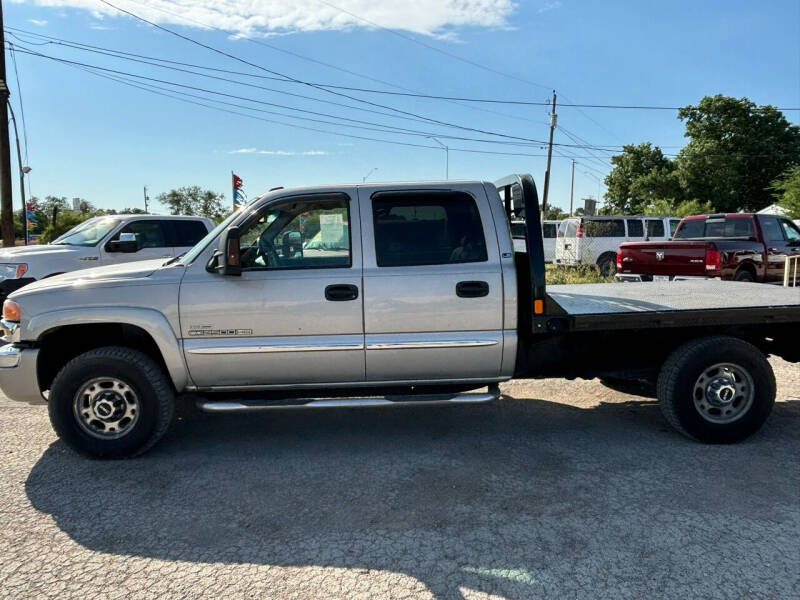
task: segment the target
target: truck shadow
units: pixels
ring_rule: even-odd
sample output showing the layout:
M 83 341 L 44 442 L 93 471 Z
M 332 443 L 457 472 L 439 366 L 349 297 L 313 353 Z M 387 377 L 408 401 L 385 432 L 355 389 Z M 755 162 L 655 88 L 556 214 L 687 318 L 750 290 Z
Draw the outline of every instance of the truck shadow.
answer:
M 590 559 L 595 573 L 614 571 L 646 581 L 670 568 L 663 557 L 707 536 L 713 536 L 719 552 L 726 552 L 726 534 L 707 530 L 715 523 L 707 516 L 727 512 L 741 517 L 735 537 L 745 537 L 752 513 L 780 528 L 786 506 L 795 506 L 798 477 L 795 460 L 800 443 L 800 399 L 779 404 L 764 430 L 746 443 L 725 447 L 703 446 L 671 432 L 653 401 L 614 402 L 585 409 L 539 400 L 506 398 L 492 405 L 243 415 L 193 415 L 179 420 L 164 442 L 139 460 L 110 462 L 92 461 L 75 455 L 60 442 L 53 443 L 34 466 L 25 484 L 32 506 L 52 516 L 58 526 L 78 544 L 103 553 L 184 561 L 285 566 L 315 566 L 391 571 L 416 578 L 437 598 L 461 597 L 460 586 L 519 599 L 554 592 Z M 761 575 L 760 564 L 743 564 L 743 582 Z M 666 510 L 684 515 L 681 520 L 659 521 Z M 775 555 L 792 553 L 776 541 Z M 760 522 L 759 537 L 770 534 Z

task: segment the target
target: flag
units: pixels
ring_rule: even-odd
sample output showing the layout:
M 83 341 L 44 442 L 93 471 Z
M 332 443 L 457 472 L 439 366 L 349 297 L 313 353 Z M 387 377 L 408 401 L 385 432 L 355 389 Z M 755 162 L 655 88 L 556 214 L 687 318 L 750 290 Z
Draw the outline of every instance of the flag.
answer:
M 243 181 L 241 177 L 232 172 L 233 201 L 233 206 L 234 210 L 239 209 L 245 203 L 246 199 L 246 195 L 243 190 Z

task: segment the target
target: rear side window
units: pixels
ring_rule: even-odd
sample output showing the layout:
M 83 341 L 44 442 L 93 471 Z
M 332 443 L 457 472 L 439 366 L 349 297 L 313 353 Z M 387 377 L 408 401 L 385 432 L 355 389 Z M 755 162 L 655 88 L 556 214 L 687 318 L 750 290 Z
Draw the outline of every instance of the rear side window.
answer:
M 207 233 L 207 229 L 204 223 L 200 221 L 188 220 L 176 220 L 171 222 L 173 233 L 172 245 L 179 247 L 191 247 L 198 243 Z
M 488 260 L 485 239 L 478 209 L 473 198 L 465 193 L 441 194 L 412 193 L 408 194 L 378 194 L 373 197 L 372 204 L 377 264 L 381 267 L 390 267 L 482 262 Z
M 625 227 L 623 219 L 604 219 L 602 220 L 588 220 L 583 222 L 583 230 L 584 236 L 594 238 L 625 237 Z
M 705 231 L 705 219 L 696 219 L 694 220 L 684 220 L 674 236 L 675 239 L 681 239 L 700 238 L 704 237 Z
M 664 228 L 664 223 L 662 219 L 647 219 L 646 222 L 646 237 L 665 237 Z
M 511 222 L 511 229 L 512 237 L 518 239 L 524 239 L 526 236 L 526 230 L 525 223 L 519 222 Z
M 150 248 L 159 248 L 173 246 L 168 241 L 167 229 L 168 224 L 163 221 L 151 219 L 145 220 L 133 221 L 124 226 L 110 241 L 119 240 L 121 233 L 133 233 L 139 249 Z
M 543 237 L 547 239 L 554 238 L 556 237 L 557 228 L 556 224 L 549 223 L 545 223 L 543 226 Z
M 754 226 L 751 218 L 733 217 L 728 218 L 700 219 L 685 221 L 676 233 L 675 239 L 714 238 L 746 238 L 755 236 Z
M 644 229 L 642 221 L 638 219 L 627 219 L 628 237 L 636 238 L 640 238 L 644 237 Z

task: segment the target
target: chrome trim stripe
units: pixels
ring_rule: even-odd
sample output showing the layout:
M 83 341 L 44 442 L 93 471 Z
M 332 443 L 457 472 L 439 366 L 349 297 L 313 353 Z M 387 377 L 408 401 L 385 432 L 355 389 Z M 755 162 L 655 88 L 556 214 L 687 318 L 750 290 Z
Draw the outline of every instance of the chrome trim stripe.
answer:
M 276 353 L 285 352 L 337 351 L 340 350 L 364 350 L 364 345 L 360 343 L 346 343 L 328 343 L 316 345 L 305 344 L 301 345 L 288 344 L 282 345 L 227 346 L 198 348 L 186 349 L 187 354 L 207 355 L 228 354 Z
M 476 347 L 493 346 L 499 344 L 499 340 L 443 340 L 439 341 L 420 341 L 376 342 L 367 344 L 367 350 L 382 350 L 389 349 L 393 350 L 402 349 L 441 348 Z

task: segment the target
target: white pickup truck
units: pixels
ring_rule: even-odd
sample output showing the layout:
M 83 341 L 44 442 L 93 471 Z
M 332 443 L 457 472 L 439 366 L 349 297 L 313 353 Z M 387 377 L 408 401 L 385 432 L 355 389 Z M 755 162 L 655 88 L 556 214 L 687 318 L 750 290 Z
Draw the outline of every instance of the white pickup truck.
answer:
M 215 226 L 209 219 L 202 217 L 169 216 L 123 214 L 90 218 L 59 237 L 50 244 L 22 246 L 0 250 L 0 301 L 12 292 L 34 281 L 60 274 L 93 267 L 156 258 L 170 258 L 189 250 Z
M 800 362 L 800 293 L 795 289 L 731 282 L 563 285 L 546 287 L 537 192 L 530 175 L 514 175 L 497 182 L 459 181 L 324 186 L 273 190 L 232 215 L 181 258 L 94 269 L 36 282 L 12 294 L 4 303 L 2 326 L 7 344 L 0 349 L 0 388 L 13 400 L 47 405 L 54 430 L 69 446 L 92 456 L 115 458 L 141 454 L 158 441 L 170 426 L 176 401 L 191 401 L 207 412 L 227 412 L 481 402 L 498 399 L 498 383 L 517 377 L 593 377 L 645 379 L 656 383 L 664 416 L 678 431 L 708 443 L 738 442 L 758 430 L 771 412 L 776 390 L 767 353 Z M 526 252 L 514 252 L 509 222 L 526 213 Z

